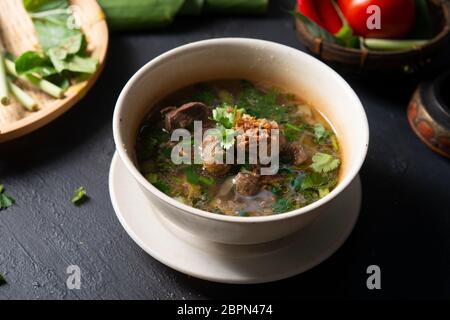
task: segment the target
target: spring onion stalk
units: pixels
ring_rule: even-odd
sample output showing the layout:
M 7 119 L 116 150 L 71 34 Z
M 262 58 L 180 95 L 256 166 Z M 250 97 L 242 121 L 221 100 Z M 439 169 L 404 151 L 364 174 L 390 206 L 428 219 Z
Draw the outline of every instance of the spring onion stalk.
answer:
M 0 46 L 0 103 L 5 106 L 9 104 L 8 89 L 7 82 L 4 59 L 4 53 L 3 53 L 1 45 Z
M 44 79 L 41 79 L 34 77 L 31 80 L 31 77 L 27 76 L 18 75 L 15 68 L 15 63 L 9 59 L 5 59 L 6 71 L 11 75 L 18 78 L 27 83 L 35 87 L 36 87 L 50 95 L 56 98 L 63 98 L 65 90 L 50 82 Z
M 30 111 L 34 111 L 38 110 L 38 106 L 35 100 L 24 91 L 16 85 L 11 81 L 8 81 L 9 86 L 10 90 L 15 97 L 23 107 Z
M 425 45 L 427 42 L 427 40 L 394 40 L 382 39 L 368 38 L 364 40 L 364 44 L 368 49 L 380 51 L 395 51 L 408 50 L 416 48 Z

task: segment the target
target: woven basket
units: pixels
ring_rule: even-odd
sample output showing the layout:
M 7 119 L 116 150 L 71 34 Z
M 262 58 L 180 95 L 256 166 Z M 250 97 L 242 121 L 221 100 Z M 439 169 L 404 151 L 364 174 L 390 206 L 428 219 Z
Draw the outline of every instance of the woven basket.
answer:
M 410 73 L 424 70 L 432 64 L 448 43 L 450 36 L 450 2 L 443 0 L 428 0 L 435 31 L 435 36 L 424 46 L 413 49 L 400 51 L 388 52 L 371 51 L 344 47 L 337 44 L 328 42 L 311 34 L 305 25 L 298 19 L 296 19 L 296 24 L 298 36 L 300 40 L 311 52 L 325 61 L 341 69 L 363 73 Z

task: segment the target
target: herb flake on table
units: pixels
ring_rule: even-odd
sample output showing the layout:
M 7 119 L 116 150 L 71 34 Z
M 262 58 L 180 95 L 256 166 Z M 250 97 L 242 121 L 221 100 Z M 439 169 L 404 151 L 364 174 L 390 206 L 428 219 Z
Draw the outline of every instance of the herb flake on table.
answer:
M 2 210 L 6 209 L 10 207 L 15 203 L 15 199 L 5 193 L 5 189 L 3 185 L 1 183 L 0 186 L 0 210 Z
M 7 282 L 3 275 L 0 273 L 0 286 L 6 284 Z
M 74 194 L 71 200 L 71 202 L 77 206 L 78 206 L 85 202 L 88 198 L 86 190 L 84 187 L 78 187 L 74 192 Z

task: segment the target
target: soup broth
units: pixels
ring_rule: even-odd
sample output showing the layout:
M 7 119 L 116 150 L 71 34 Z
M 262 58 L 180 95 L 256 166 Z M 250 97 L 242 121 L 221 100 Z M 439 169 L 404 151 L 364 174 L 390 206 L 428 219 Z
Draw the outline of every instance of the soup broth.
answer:
M 297 96 L 280 90 L 243 80 L 223 80 L 196 84 L 178 91 L 160 101 L 143 123 L 137 137 L 136 152 L 139 168 L 148 181 L 161 191 L 181 202 L 199 209 L 219 214 L 235 216 L 263 216 L 288 212 L 308 205 L 327 195 L 338 183 L 341 160 L 337 138 L 330 125 L 320 113 Z M 262 169 L 266 166 L 259 163 L 249 163 L 248 158 L 244 163 L 230 164 L 222 164 L 210 163 L 205 155 L 209 145 L 213 144 L 217 149 L 213 152 L 237 153 L 240 148 L 248 157 L 249 151 L 248 142 L 252 138 L 250 129 L 262 129 L 278 129 L 278 137 L 274 134 L 267 139 L 276 137 L 279 144 L 279 168 L 275 175 L 261 175 Z M 175 145 L 181 146 L 179 141 L 171 141 L 171 132 L 182 127 L 194 136 L 194 122 L 198 120 L 202 120 L 204 127 L 213 129 L 221 134 L 205 137 L 200 144 L 191 139 L 186 143 L 191 147 L 176 152 L 184 155 L 188 151 L 199 154 L 200 162 L 175 164 L 172 158 Z M 259 133 L 255 139 L 261 143 L 263 134 Z

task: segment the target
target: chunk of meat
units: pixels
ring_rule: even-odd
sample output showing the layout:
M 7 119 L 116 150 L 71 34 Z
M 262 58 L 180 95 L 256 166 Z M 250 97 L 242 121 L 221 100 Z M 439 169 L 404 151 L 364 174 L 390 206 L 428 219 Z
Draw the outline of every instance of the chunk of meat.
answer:
M 261 187 L 260 180 L 260 176 L 252 173 L 249 173 L 239 172 L 235 178 L 236 190 L 237 193 L 244 196 L 252 196 L 258 193 Z
M 195 121 L 208 121 L 212 113 L 211 108 L 200 102 L 190 102 L 183 105 L 177 108 L 175 107 L 168 107 L 161 110 L 161 112 L 165 118 L 165 129 L 170 132 L 178 128 L 185 128 L 191 125 Z
M 212 135 L 207 135 L 203 141 L 200 151 L 201 158 L 203 162 L 203 168 L 209 173 L 215 176 L 222 176 L 229 172 L 232 166 L 225 163 L 225 157 L 226 153 L 224 149 L 220 145 L 220 140 L 218 136 Z
M 308 156 L 301 144 L 298 142 L 290 142 L 292 143 L 287 143 L 284 147 L 281 152 L 281 157 L 282 161 L 291 163 L 295 165 L 299 165 L 305 162 L 308 158 Z

